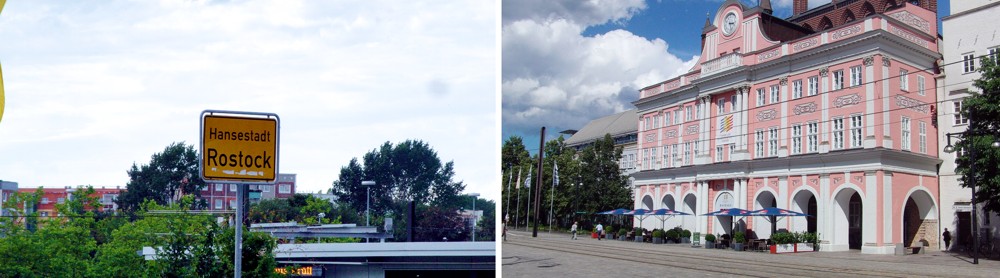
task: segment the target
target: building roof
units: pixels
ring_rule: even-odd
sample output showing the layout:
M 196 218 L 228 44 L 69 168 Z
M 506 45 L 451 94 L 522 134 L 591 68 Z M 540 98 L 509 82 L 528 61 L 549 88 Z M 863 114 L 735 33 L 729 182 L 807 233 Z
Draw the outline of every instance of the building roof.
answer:
M 636 108 L 619 113 L 592 120 L 576 133 L 564 142 L 568 145 L 571 146 L 589 143 L 601 138 L 606 134 L 613 136 L 617 136 L 630 133 L 637 133 L 638 127 L 638 118 Z

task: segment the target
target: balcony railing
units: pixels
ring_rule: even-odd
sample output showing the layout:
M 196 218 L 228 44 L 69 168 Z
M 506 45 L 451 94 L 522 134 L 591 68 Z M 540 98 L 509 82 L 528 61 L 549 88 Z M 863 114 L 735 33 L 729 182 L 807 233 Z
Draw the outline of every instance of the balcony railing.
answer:
M 707 77 L 716 73 L 729 69 L 737 67 L 742 66 L 742 53 L 731 53 L 704 63 L 702 64 L 701 78 Z

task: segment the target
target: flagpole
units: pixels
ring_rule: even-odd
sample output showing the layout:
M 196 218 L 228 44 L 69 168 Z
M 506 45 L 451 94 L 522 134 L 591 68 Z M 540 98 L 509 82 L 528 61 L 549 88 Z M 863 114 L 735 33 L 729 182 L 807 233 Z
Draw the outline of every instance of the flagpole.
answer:
M 558 168 L 557 163 L 554 159 L 553 162 L 554 166 L 553 175 L 553 182 L 551 188 L 550 199 L 550 203 L 549 226 L 549 233 L 551 233 L 552 227 L 553 214 L 554 198 L 554 187 L 558 181 Z
M 510 198 L 509 198 L 511 194 L 510 189 L 510 184 L 512 180 L 512 176 L 513 172 L 511 168 L 509 166 L 508 172 L 509 170 L 509 175 L 507 187 L 507 205 L 505 211 L 505 216 L 503 219 L 503 223 L 506 224 L 509 222 L 509 212 Z
M 519 171 L 516 189 L 517 189 L 517 201 L 515 219 L 515 225 L 514 229 L 517 229 L 517 226 L 519 222 L 519 217 L 520 199 L 520 195 L 521 189 L 520 191 L 521 172 L 521 168 L 519 165 Z
M 532 176 L 533 166 L 529 166 L 529 173 L 526 180 L 526 187 L 528 191 L 527 209 L 526 216 L 526 232 L 531 222 L 531 195 L 531 180 Z

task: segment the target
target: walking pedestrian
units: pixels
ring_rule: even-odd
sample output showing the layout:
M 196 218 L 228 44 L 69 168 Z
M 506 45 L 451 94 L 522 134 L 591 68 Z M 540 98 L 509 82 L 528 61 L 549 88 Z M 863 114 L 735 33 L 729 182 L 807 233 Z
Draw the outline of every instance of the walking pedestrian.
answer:
M 946 227 L 943 232 L 942 236 L 946 246 L 946 251 L 950 249 L 951 235 L 951 234 Z
M 502 235 L 503 241 L 506 241 L 507 226 L 507 222 L 506 221 L 503 223 L 502 230 Z
M 572 238 L 573 240 L 577 240 L 577 229 L 578 227 L 577 222 L 574 222 L 572 226 L 571 225 Z
M 597 230 L 598 240 L 601 240 L 601 238 L 603 234 L 603 225 L 599 223 L 598 224 L 596 227 Z

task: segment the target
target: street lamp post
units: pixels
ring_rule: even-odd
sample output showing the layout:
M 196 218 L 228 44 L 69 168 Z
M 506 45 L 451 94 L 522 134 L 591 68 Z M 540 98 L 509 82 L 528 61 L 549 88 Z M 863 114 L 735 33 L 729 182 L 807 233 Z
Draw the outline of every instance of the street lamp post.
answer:
M 376 183 L 373 181 L 362 181 L 362 185 L 366 186 L 366 227 L 371 225 L 370 224 L 370 218 L 369 214 L 370 206 L 370 187 L 375 185 Z M 366 241 L 367 243 L 367 238 Z
M 976 183 L 977 183 L 975 166 L 976 162 L 976 148 L 974 146 L 969 149 L 969 173 L 973 173 L 969 181 L 972 195 L 971 198 L 971 219 L 973 242 L 973 264 L 978 264 L 979 243 L 977 210 L 976 193 Z M 944 152 L 949 153 L 955 152 L 955 148 L 951 143 L 951 138 L 962 139 L 966 139 L 965 137 L 969 135 L 984 135 L 988 133 L 979 132 L 978 130 L 966 130 L 966 132 L 952 133 L 946 133 L 947 144 L 943 150 Z M 1000 147 L 1000 141 L 995 141 L 990 145 L 995 148 Z M 970 142 L 972 145 L 974 142 Z
M 480 195 L 479 193 L 470 193 L 469 196 L 473 197 L 473 208 L 472 212 L 474 219 L 472 225 L 472 241 L 475 242 L 475 226 L 478 221 L 478 215 L 476 215 L 476 211 L 475 207 L 476 201 Z

